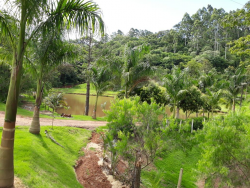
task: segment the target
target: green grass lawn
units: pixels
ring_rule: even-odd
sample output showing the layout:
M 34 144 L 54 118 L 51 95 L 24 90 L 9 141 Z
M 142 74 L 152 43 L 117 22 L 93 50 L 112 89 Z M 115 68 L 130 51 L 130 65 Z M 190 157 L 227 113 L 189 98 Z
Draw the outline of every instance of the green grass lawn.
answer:
M 77 93 L 86 94 L 86 83 L 84 84 L 80 84 L 75 86 L 71 88 L 53 88 L 53 91 L 67 93 Z M 103 93 L 103 96 L 112 96 L 117 95 L 118 92 L 114 91 L 107 91 Z M 91 84 L 90 90 L 90 94 L 92 95 L 96 95 L 96 93 L 94 88 Z
M 30 188 L 68 188 L 83 187 L 77 182 L 76 178 L 73 166 L 74 166 L 76 161 L 83 152 L 79 152 L 82 147 L 85 147 L 91 134 L 91 132 L 87 130 L 83 129 L 68 127 L 55 127 L 52 131 L 50 126 L 45 126 L 41 127 L 41 135 L 35 135 L 28 133 L 28 127 L 24 126 L 17 126 L 15 135 L 14 158 L 14 168 L 15 176 L 19 177 L 23 182 L 26 185 Z M 51 139 L 47 138 L 44 132 L 46 129 L 54 139 L 64 147 L 64 149 L 51 141 Z M 0 128 L 0 136 L 2 133 L 2 128 Z
M 74 115 L 73 118 L 62 118 L 59 113 L 58 115 L 56 112 L 55 117 L 55 119 L 73 120 L 88 121 L 106 121 L 106 117 L 97 117 L 97 119 L 93 119 L 91 116 L 79 115 Z M 17 112 L 17 114 L 25 117 L 33 117 L 33 111 L 31 111 L 24 109 L 20 107 L 18 107 Z M 0 111 L 5 111 L 5 106 L 6 106 L 5 104 L 0 102 Z M 53 117 L 49 115 L 45 115 L 41 114 L 40 115 L 41 118 L 45 118 L 52 119 Z M 41 110 L 44 110 L 44 108 L 45 107 L 41 106 Z

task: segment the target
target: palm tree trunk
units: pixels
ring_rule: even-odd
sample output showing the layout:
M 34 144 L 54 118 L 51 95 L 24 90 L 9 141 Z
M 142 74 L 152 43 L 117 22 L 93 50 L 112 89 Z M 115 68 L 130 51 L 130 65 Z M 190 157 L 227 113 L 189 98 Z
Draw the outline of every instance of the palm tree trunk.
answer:
M 233 114 L 235 111 L 235 99 L 233 99 L 232 110 Z
M 179 106 L 177 106 L 176 111 L 176 119 L 179 119 Z
M 0 150 L 0 187 L 12 187 L 14 183 L 14 176 L 13 153 L 14 141 L 15 127 L 17 108 L 20 84 L 22 71 L 23 55 L 24 55 L 25 43 L 24 39 L 25 39 L 26 15 L 25 0 L 22 5 L 22 8 L 20 25 L 19 42 L 18 40 L 17 52 L 14 48 L 13 59 L 11 76 L 8 94 L 6 105 L 5 115 L 5 119 L 3 127 Z
M 173 118 L 175 118 L 175 102 L 173 105 Z
M 42 81 L 43 67 L 41 63 L 41 68 L 38 80 L 37 81 L 37 88 L 36 101 L 34 110 L 33 117 L 31 124 L 31 126 L 29 130 L 30 133 L 36 134 L 40 134 L 40 117 L 39 119 L 40 108 L 42 97 L 42 91 L 43 93 L 42 85 Z
M 90 66 L 92 58 L 91 56 L 92 56 L 91 52 L 92 52 L 92 28 L 89 28 L 89 33 L 90 33 L 89 37 L 88 52 L 88 69 L 90 69 Z M 90 89 L 90 82 L 88 77 L 87 85 L 86 98 L 85 111 L 85 115 L 88 115 L 89 111 L 89 105 Z
M 241 95 L 240 104 L 240 110 L 242 106 L 243 94 L 243 85 L 242 87 Z
M 99 94 L 97 93 L 95 105 L 93 112 L 93 114 L 92 118 L 95 119 L 96 119 L 96 115 L 97 105 Z
M 88 80 L 87 85 L 86 98 L 85 111 L 85 115 L 88 115 L 89 111 L 89 104 L 90 90 L 90 83 Z

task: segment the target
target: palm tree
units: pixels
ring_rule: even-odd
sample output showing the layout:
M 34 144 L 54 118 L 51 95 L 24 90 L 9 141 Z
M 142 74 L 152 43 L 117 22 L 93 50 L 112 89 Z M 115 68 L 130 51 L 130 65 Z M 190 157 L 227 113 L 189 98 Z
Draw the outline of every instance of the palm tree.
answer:
M 235 108 L 237 101 L 242 101 L 242 94 L 241 97 L 238 97 L 239 94 L 243 92 L 243 85 L 246 78 L 245 71 L 245 69 L 240 67 L 241 68 L 236 69 L 235 73 L 229 77 L 229 79 L 225 84 L 225 88 L 223 91 L 223 95 L 225 100 L 223 101 L 226 103 L 227 107 L 231 107 L 233 113 L 234 111 L 235 113 Z
M 176 67 L 174 67 L 171 72 L 171 74 L 166 75 L 166 77 L 164 81 L 164 86 L 165 86 L 168 97 L 173 113 L 173 117 L 179 118 L 179 106 L 180 96 L 182 95 L 178 95 L 179 92 L 184 89 L 184 83 L 185 71 L 181 71 L 180 68 Z M 177 113 L 175 115 L 175 113 L 177 109 Z
M 206 92 L 206 88 L 207 88 L 213 85 L 213 84 L 216 80 L 215 75 L 216 77 L 217 73 L 215 69 L 211 69 L 213 70 L 210 70 L 207 74 L 203 71 L 200 76 L 198 80 L 199 80 L 199 87 L 202 91 L 204 93 Z
M 99 29 L 103 32 L 104 28 L 104 24 L 98 12 L 100 8 L 92 2 L 84 2 L 81 0 L 59 0 L 55 1 L 41 0 L 16 0 L 12 2 L 6 0 L 6 2 L 10 2 L 8 7 L 10 7 L 9 12 L 17 11 L 13 15 L 6 13 L 9 11 L 0 11 L 0 36 L 8 38 L 11 44 L 13 54 L 11 78 L 10 82 L 9 91 L 6 104 L 5 119 L 0 150 L 0 187 L 9 187 L 13 186 L 14 180 L 13 153 L 15 127 L 17 107 L 19 93 L 19 89 L 23 66 L 23 61 L 27 46 L 32 39 L 36 36 L 38 32 L 46 33 L 51 30 L 63 28 L 69 29 L 76 26 L 80 32 L 84 32 L 91 24 L 93 28 Z
M 153 72 L 153 67 L 148 63 L 150 62 L 142 62 L 142 60 L 145 54 L 149 52 L 149 47 L 145 45 L 141 45 L 143 46 L 139 46 L 132 48 L 127 46 L 126 45 L 124 54 L 125 56 L 125 64 L 124 62 L 122 77 L 123 75 L 123 85 L 125 88 L 125 97 L 127 98 L 129 93 L 139 84 L 141 83 L 149 80 L 148 76 L 152 74 Z
M 92 72 L 91 79 L 91 83 L 92 83 L 96 91 L 96 99 L 95 106 L 93 112 L 93 119 L 96 119 L 96 114 L 98 98 L 100 95 L 110 87 L 111 73 L 106 67 L 101 67 L 95 68 L 97 67 L 93 67 L 91 68 Z
M 54 116 L 55 118 L 54 113 L 57 108 L 63 107 L 67 107 L 67 103 L 65 102 L 63 97 L 63 93 L 51 93 L 46 97 L 45 97 L 44 101 L 47 106 L 51 108 L 52 108 L 52 113 L 53 117 L 52 122 L 52 130 L 53 128 L 53 124 L 54 118 Z
M 65 60 L 65 59 L 74 58 L 75 54 L 73 52 L 73 45 L 62 41 L 58 32 L 56 34 L 55 32 L 41 37 L 40 36 L 38 41 L 30 43 L 32 47 L 32 51 L 34 51 L 29 59 L 29 67 L 34 76 L 37 81 L 37 85 L 36 98 L 34 112 L 33 117 L 29 131 L 31 133 L 36 134 L 40 134 L 40 121 L 39 117 L 40 107 L 42 100 L 43 91 L 44 85 L 44 78 L 52 68 L 57 66 Z
M 204 103 L 204 110 L 205 108 L 208 112 L 208 119 L 209 117 L 209 112 L 213 113 L 212 114 L 212 118 L 213 116 L 213 114 L 216 109 L 221 110 L 221 107 L 219 106 L 219 102 L 221 99 L 223 92 L 222 94 L 222 90 L 218 90 L 217 92 L 213 92 L 208 89 L 206 89 L 207 93 L 201 96 L 203 97 L 201 97 Z

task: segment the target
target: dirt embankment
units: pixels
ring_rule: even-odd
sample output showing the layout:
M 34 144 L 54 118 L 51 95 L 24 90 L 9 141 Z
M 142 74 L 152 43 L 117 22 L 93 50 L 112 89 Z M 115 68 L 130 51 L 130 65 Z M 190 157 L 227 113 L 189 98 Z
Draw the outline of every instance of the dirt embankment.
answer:
M 95 188 L 99 187 L 106 188 L 127 188 L 127 186 L 126 186 L 119 181 L 115 180 L 112 175 L 109 174 L 107 170 L 107 166 L 104 165 L 103 154 L 103 149 L 102 147 L 103 143 L 101 138 L 99 134 L 93 132 L 90 141 L 86 147 L 83 150 L 85 154 L 84 156 L 80 157 L 76 164 L 75 169 L 76 175 L 78 180 L 84 187 L 91 188 Z M 120 173 L 123 173 L 125 171 L 124 166 L 121 166 L 118 170 L 120 169 Z

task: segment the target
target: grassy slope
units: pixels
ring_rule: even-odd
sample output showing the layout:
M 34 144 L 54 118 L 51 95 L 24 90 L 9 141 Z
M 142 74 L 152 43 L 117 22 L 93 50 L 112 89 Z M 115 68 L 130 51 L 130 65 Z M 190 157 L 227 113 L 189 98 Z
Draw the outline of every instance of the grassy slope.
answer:
M 77 85 L 72 88 L 54 88 L 53 91 L 56 91 L 66 93 L 77 93 L 86 94 L 86 82 L 85 84 L 81 84 Z M 102 94 L 105 96 L 113 96 L 117 94 L 117 92 L 111 91 L 107 91 Z M 90 90 L 90 94 L 92 95 L 96 95 L 96 93 L 94 88 L 91 84 Z
M 31 188 L 50 188 L 61 187 L 59 188 L 83 187 L 77 182 L 73 166 L 78 158 L 81 147 L 85 146 L 91 134 L 89 130 L 66 127 L 54 127 L 54 131 L 49 127 L 41 127 L 41 135 L 33 135 L 28 132 L 28 127 L 20 126 L 22 127 L 17 127 L 15 137 L 14 161 L 15 169 L 15 175 L 21 179 L 25 185 Z M 44 132 L 47 129 L 55 139 L 58 142 L 66 148 L 63 148 L 57 145 L 48 138 L 46 136 Z M 0 134 L 2 134 L 2 128 L 0 128 Z

